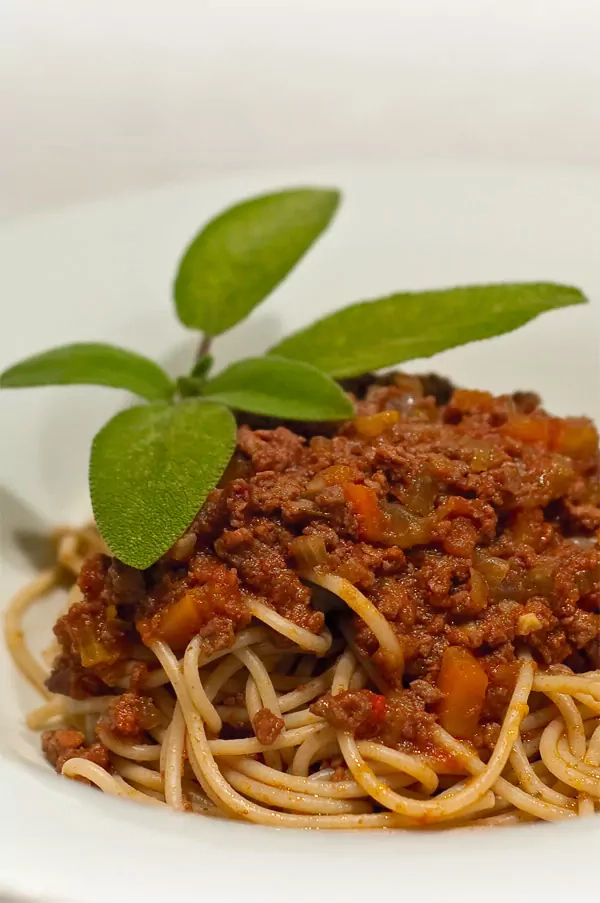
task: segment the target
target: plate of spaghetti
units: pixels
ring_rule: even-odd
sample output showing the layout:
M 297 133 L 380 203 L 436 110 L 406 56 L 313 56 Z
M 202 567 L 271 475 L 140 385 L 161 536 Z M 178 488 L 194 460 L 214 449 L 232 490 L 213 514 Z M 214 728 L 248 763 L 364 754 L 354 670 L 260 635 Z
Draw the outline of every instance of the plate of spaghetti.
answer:
M 338 893 L 349 901 L 389 891 L 402 873 L 402 892 L 423 900 L 460 889 L 465 900 L 509 862 L 521 878 L 533 850 L 537 865 L 517 893 L 561 894 L 573 876 L 556 865 L 565 849 L 588 856 L 600 837 L 600 463 L 597 425 L 597 273 L 583 252 L 600 227 L 598 185 L 568 172 L 432 166 L 370 171 L 310 172 L 302 184 L 343 183 L 347 210 L 289 282 L 273 291 L 330 223 L 340 199 L 332 189 L 264 190 L 274 181 L 258 175 L 188 186 L 4 227 L 0 240 L 9 264 L 1 286 L 15 298 L 15 317 L 1 338 L 2 468 L 4 648 L 0 776 L 10 855 L 0 862 L 0 889 L 51 899 L 92 901 L 138 892 L 151 901 L 202 881 L 202 891 L 259 900 L 276 885 L 292 900 Z M 174 255 L 171 226 L 182 246 L 202 220 L 225 208 L 192 239 L 179 264 L 173 291 L 180 323 L 202 334 L 187 341 L 162 308 Z M 70 263 L 52 279 L 49 308 L 31 310 L 52 265 L 59 272 L 68 252 Z M 386 204 L 391 192 L 420 211 L 410 225 Z M 569 216 L 549 230 L 548 213 L 556 197 L 569 197 Z M 402 248 L 403 293 L 391 294 L 399 275 L 397 249 Z M 110 260 L 122 283 L 96 275 Z M 84 499 L 89 440 L 91 508 Z M 81 297 L 89 297 L 89 317 L 76 317 Z M 22 269 L 33 248 L 40 266 Z M 507 894 L 487 884 L 490 900 Z M 361 303 L 345 303 L 351 285 Z M 516 208 L 522 232 L 511 230 Z M 34 854 L 41 867 L 23 869 Z

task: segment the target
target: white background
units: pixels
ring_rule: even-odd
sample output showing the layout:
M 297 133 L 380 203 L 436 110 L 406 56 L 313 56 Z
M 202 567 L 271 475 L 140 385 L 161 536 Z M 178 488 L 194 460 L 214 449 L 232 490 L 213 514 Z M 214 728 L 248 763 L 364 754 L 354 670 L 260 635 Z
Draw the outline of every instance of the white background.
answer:
M 600 164 L 600 3 L 596 0 L 277 0 L 0 0 L 0 215 L 17 214 L 230 169 L 293 165 L 320 162 L 437 158 L 515 160 Z

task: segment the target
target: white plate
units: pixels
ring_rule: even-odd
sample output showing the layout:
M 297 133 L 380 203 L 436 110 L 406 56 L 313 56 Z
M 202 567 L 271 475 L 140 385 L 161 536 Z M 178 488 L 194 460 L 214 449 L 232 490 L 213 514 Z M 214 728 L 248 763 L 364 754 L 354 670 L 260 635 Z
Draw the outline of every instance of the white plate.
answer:
M 0 229 L 0 294 L 4 316 L 0 344 L 0 366 L 53 344 L 80 339 L 110 340 L 156 356 L 172 370 L 190 360 L 195 338 L 178 326 L 170 307 L 170 284 L 178 255 L 199 224 L 226 204 L 256 191 L 290 183 L 339 184 L 347 198 L 334 228 L 283 286 L 250 318 L 217 345 L 218 364 L 249 350 L 260 352 L 280 336 L 336 306 L 396 290 L 500 280 L 557 280 L 582 286 L 593 304 L 544 316 L 517 334 L 446 353 L 427 364 L 465 384 L 498 390 L 540 389 L 549 408 L 559 413 L 588 413 L 598 418 L 598 338 L 600 290 L 597 243 L 600 232 L 600 176 L 593 170 L 443 165 L 336 169 L 238 175 L 14 222 Z M 53 775 L 40 758 L 37 739 L 23 728 L 23 712 L 35 700 L 13 673 L 3 648 L 0 654 L 0 809 L 2 816 L 0 891 L 82 903 L 129 898 L 163 902 L 181 893 L 257 902 L 277 896 L 289 902 L 341 898 L 349 903 L 391 893 L 410 900 L 480 898 L 482 883 L 487 900 L 524 899 L 532 893 L 551 901 L 594 881 L 600 821 L 449 834 L 289 832 L 152 811 L 111 799 Z M 38 534 L 57 521 L 79 521 L 87 515 L 86 468 L 90 437 L 123 399 L 108 389 L 80 388 L 5 393 L 1 396 L 1 586 L 3 599 L 33 572 L 23 545 L 23 534 Z M 54 599 L 34 619 L 40 643 L 50 627 Z

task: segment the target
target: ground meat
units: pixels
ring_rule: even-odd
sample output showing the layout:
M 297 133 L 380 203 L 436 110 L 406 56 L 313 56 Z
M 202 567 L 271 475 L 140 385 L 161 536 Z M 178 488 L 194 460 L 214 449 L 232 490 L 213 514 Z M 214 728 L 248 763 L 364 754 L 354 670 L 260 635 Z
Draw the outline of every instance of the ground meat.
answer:
M 79 585 L 84 599 L 72 605 L 68 612 L 56 621 L 54 632 L 61 648 L 47 683 L 49 690 L 77 698 L 106 693 L 112 677 L 119 669 L 119 663 L 125 660 L 130 652 L 133 633 L 132 626 L 120 616 L 119 605 L 130 609 L 134 591 L 139 592 L 144 579 L 141 574 L 114 561 L 103 555 L 95 555 L 85 562 L 79 577 Z
M 489 392 L 456 389 L 442 379 L 395 374 L 352 380 L 357 419 L 344 424 L 323 426 L 239 425 L 237 450 L 218 487 L 211 493 L 187 533 L 162 560 L 142 574 L 102 555 L 88 560 L 78 581 L 84 598 L 55 625 L 61 648 L 48 687 L 78 698 L 109 691 L 135 658 L 141 640 L 163 637 L 181 654 L 191 636 L 202 635 L 208 651 L 226 648 L 249 621 L 248 600 L 257 599 L 301 627 L 319 634 L 327 621 L 334 635 L 344 603 L 309 584 L 310 567 L 343 577 L 364 593 L 397 633 L 404 655 L 404 671 L 389 673 L 372 630 L 357 615 L 350 615 L 357 650 L 380 672 L 387 693 L 383 721 L 375 724 L 369 690 L 319 700 L 314 708 L 339 728 L 392 743 L 425 743 L 438 704 L 436 684 L 444 651 L 450 646 L 465 646 L 482 663 L 489 680 L 476 745 L 489 744 L 515 684 L 517 650 L 527 648 L 541 665 L 578 662 L 577 668 L 596 667 L 600 632 L 600 553 L 595 533 L 600 527 L 600 474 L 596 428 L 584 418 L 558 419 L 544 412 L 538 397 L 528 392 L 494 398 Z M 123 696 L 111 709 L 124 734 L 141 726 Z M 305 565 L 306 539 L 319 561 Z
M 359 739 L 377 739 L 389 746 L 396 746 L 404 740 L 415 741 L 425 741 L 435 720 L 434 716 L 425 710 L 425 700 L 417 693 L 406 691 L 395 692 L 386 697 L 367 690 L 359 691 L 346 691 L 336 694 L 328 694 L 320 698 L 311 708 L 312 713 L 324 718 L 336 729 L 353 734 Z
M 79 731 L 71 729 L 59 729 L 55 730 L 44 731 L 42 735 L 42 750 L 48 761 L 55 766 L 57 772 L 60 773 L 65 762 L 71 758 L 84 758 L 104 768 L 108 768 L 109 762 L 109 752 L 101 743 L 86 745 L 84 735 Z
M 263 707 L 257 712 L 252 721 L 255 734 L 260 743 L 264 745 L 271 745 L 278 738 L 285 725 L 283 718 L 276 716 L 270 709 Z
M 132 742 L 142 742 L 146 731 L 158 726 L 163 720 L 161 714 L 149 697 L 129 691 L 123 693 L 110 702 L 99 722 L 101 726 L 120 739 Z

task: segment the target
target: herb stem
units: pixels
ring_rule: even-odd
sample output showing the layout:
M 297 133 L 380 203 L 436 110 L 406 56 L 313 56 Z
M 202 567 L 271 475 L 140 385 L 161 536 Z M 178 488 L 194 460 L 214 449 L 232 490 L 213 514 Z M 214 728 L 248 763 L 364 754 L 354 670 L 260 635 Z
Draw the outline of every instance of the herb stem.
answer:
M 208 334 L 204 334 L 198 347 L 196 355 L 196 362 L 209 353 L 213 340 L 213 336 Z

